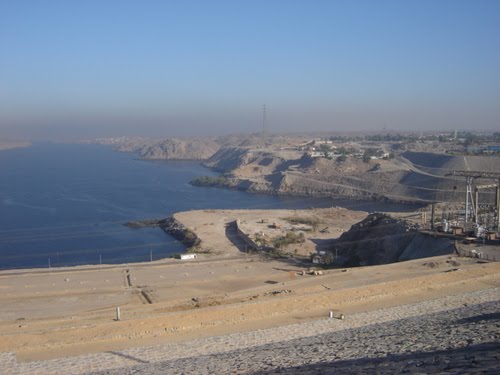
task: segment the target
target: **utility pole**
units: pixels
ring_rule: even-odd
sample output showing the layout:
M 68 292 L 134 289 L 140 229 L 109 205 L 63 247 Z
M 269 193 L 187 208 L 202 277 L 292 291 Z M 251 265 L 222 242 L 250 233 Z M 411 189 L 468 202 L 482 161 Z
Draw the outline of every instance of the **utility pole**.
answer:
M 435 213 L 435 204 L 434 201 L 431 205 L 431 231 L 434 231 L 434 227 Z
M 267 112 L 266 106 L 264 103 L 262 110 L 262 123 L 261 140 L 262 146 L 264 149 L 265 145 L 265 134 L 266 130 Z
M 465 229 L 467 230 L 469 219 L 470 211 L 471 211 L 470 207 L 470 203 L 471 199 L 473 202 L 472 195 L 472 191 L 473 177 L 471 176 L 467 176 L 466 179 L 466 189 L 465 210 Z
M 500 232 L 500 177 L 497 182 L 495 202 L 496 206 L 497 228 L 497 232 Z

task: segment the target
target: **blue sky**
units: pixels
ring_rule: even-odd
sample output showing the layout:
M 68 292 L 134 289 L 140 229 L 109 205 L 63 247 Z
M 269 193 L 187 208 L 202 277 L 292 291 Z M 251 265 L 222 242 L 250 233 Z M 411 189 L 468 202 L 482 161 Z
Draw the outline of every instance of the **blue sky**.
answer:
M 249 132 L 259 131 L 262 103 L 268 105 L 270 131 L 324 131 L 400 129 L 500 129 L 500 0 L 321 1 L 317 0 L 149 1 L 50 1 L 0 0 L 0 136 L 38 138 L 119 135 L 151 135 L 155 136 Z

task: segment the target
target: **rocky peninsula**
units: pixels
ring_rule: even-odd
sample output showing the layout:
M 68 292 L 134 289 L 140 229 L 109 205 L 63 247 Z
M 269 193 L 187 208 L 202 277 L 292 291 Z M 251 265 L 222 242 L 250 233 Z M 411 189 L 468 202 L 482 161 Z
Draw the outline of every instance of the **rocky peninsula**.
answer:
M 162 229 L 166 233 L 170 235 L 182 243 L 188 248 L 195 247 L 200 244 L 200 240 L 196 234 L 191 230 L 185 227 L 182 223 L 177 220 L 172 216 L 164 219 L 149 219 L 137 221 L 133 221 L 125 223 L 124 225 L 131 228 L 158 227 Z

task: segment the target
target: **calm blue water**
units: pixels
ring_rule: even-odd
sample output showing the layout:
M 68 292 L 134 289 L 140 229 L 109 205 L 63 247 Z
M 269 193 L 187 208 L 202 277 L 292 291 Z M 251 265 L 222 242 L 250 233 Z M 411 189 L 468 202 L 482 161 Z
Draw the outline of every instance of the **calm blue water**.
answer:
M 170 161 L 157 162 L 136 160 L 133 154 L 115 152 L 106 146 L 65 144 L 36 144 L 31 147 L 4 151 L 0 151 L 0 269 L 35 267 L 62 266 L 85 264 L 113 263 L 148 261 L 152 252 L 154 260 L 185 250 L 182 245 L 159 229 L 150 228 L 132 229 L 122 226 L 128 221 L 150 218 L 163 218 L 177 211 L 213 208 L 298 208 L 340 206 L 364 210 L 388 210 L 405 208 L 399 205 L 385 205 L 363 202 L 260 195 L 214 188 L 193 187 L 189 183 L 195 176 L 215 174 L 194 162 Z

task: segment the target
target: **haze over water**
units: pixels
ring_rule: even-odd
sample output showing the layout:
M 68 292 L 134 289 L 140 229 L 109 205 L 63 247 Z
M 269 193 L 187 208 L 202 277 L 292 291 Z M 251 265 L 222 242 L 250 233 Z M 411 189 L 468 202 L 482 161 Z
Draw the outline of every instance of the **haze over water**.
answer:
M 151 161 L 137 160 L 133 154 L 114 152 L 108 147 L 96 145 L 61 144 L 43 143 L 29 147 L 0 152 L 0 168 L 2 175 L 0 182 L 0 269 L 11 268 L 40 267 L 57 266 L 87 264 L 113 263 L 148 261 L 152 252 L 154 260 L 185 250 L 182 245 L 159 229 L 150 228 L 132 229 L 122 225 L 128 221 L 150 218 L 163 218 L 175 212 L 193 209 L 224 208 L 295 208 L 326 207 L 340 205 L 362 210 L 395 209 L 402 207 L 397 205 L 384 205 L 375 203 L 301 197 L 282 197 L 256 194 L 213 188 L 193 187 L 189 183 L 195 176 L 216 174 L 196 162 L 176 161 Z

